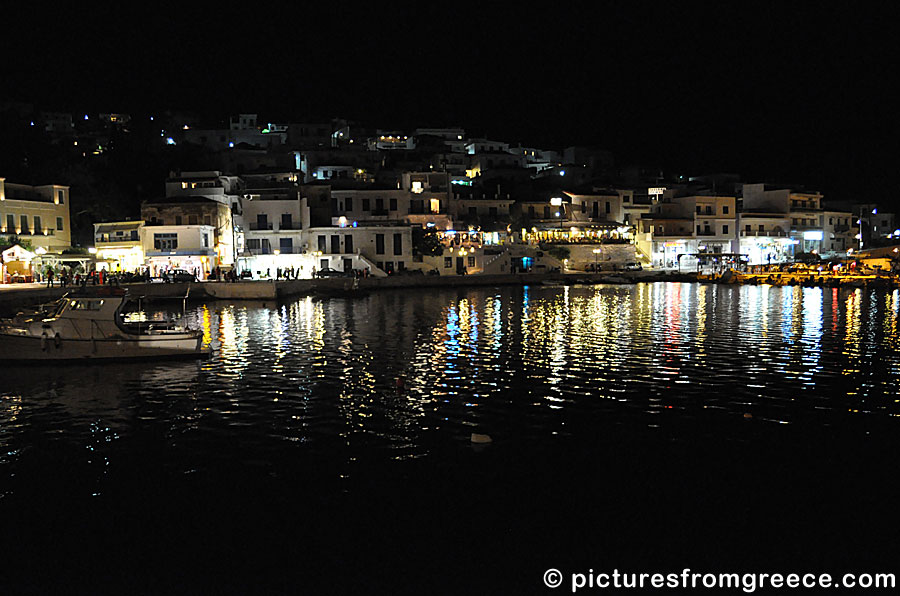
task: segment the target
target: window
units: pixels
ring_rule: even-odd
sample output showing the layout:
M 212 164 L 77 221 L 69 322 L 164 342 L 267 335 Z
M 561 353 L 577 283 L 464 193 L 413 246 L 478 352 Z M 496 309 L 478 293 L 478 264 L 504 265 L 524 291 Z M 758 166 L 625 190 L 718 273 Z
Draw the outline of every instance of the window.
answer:
M 198 217 L 195 215 L 191 215 L 188 217 L 188 221 L 189 225 L 197 225 L 198 223 Z
M 288 237 L 280 237 L 279 240 L 279 249 L 281 253 L 286 254 L 293 254 L 293 242 L 292 238 Z
M 353 209 L 353 201 L 352 197 L 346 197 L 345 200 L 345 211 L 352 211 Z
M 362 210 L 367 212 L 370 211 L 370 199 L 366 198 L 365 198 L 363 199 L 362 200 Z
M 585 201 L 584 200 L 581 204 L 581 211 L 582 213 L 586 213 L 587 209 L 587 202 Z
M 6 231 L 9 233 L 13 233 L 15 230 L 15 214 L 7 214 L 6 221 Z
M 63 231 L 64 227 L 63 217 L 57 217 L 56 220 L 56 229 L 59 231 Z
M 380 212 L 384 210 L 384 202 L 382 198 L 376 198 L 375 201 L 375 210 Z
M 285 229 L 289 230 L 293 228 L 292 215 L 289 213 L 283 213 L 281 217 L 280 229 Z
M 475 267 L 475 257 L 473 256 L 469 256 L 468 259 L 468 267 Z
M 535 216 L 535 207 L 533 206 L 529 206 L 528 209 L 528 215 L 530 218 L 534 218 Z
M 729 206 L 727 205 L 723 205 L 722 210 L 723 214 L 728 214 L 729 212 Z
M 340 235 L 331 235 L 330 239 L 331 251 L 329 251 L 333 254 L 340 254 Z
M 611 212 L 611 203 L 608 201 L 606 201 L 605 204 L 605 212 L 606 214 L 610 214 Z
M 172 251 L 177 249 L 178 245 L 178 238 L 176 233 L 158 233 L 154 235 L 154 249 L 162 251 Z
M 61 205 L 66 203 L 65 202 L 65 194 L 64 190 L 57 190 L 57 203 Z
M 252 251 L 253 250 L 259 250 L 260 246 L 260 240 L 258 239 L 247 239 L 246 244 L 247 242 L 247 249 Z
M 402 271 L 406 269 L 404 261 L 398 261 L 397 263 L 397 267 L 398 271 Z
M 385 254 L 385 234 L 375 234 L 376 250 L 376 254 L 382 255 Z
M 723 225 L 722 228 L 722 233 L 723 235 L 727 235 L 729 231 L 728 226 L 729 225 Z
M 765 229 L 763 224 L 759 224 L 758 227 L 758 231 L 760 232 L 764 232 Z
M 706 207 L 706 214 L 710 215 L 714 213 L 713 212 L 712 206 L 708 205 Z
M 130 240 L 135 241 L 139 240 L 138 230 L 131 230 L 130 235 Z
M 34 233 L 37 234 L 41 234 L 43 231 L 41 217 L 39 216 L 34 216 Z
M 28 220 L 27 215 L 21 215 L 20 218 L 21 233 L 25 234 L 29 233 L 28 230 L 29 230 L 28 225 Z
M 326 246 L 326 235 L 317 235 L 317 248 L 318 252 L 322 252 L 322 253 L 326 252 L 327 247 Z
M 451 269 L 452 267 L 452 258 L 450 257 L 445 257 L 444 260 L 444 268 L 447 269 Z
M 398 207 L 397 200 L 396 198 L 393 198 L 389 199 L 389 207 L 390 211 L 397 211 Z
M 550 208 L 549 206 L 545 206 L 544 209 L 544 213 L 543 215 L 544 219 L 550 219 Z
M 353 235 L 344 235 L 344 243 L 345 253 L 349 254 L 353 253 L 354 248 L 353 245 Z
M 701 207 L 702 206 L 698 205 L 696 207 L 696 212 L 697 214 L 701 214 Z
M 746 224 L 745 227 L 745 232 L 749 233 L 751 230 L 751 226 L 750 224 Z
M 182 216 L 180 215 L 176 215 L 175 218 L 175 225 L 182 225 Z
M 393 233 L 393 255 L 402 255 L 402 233 Z
M 203 233 L 201 234 L 202 242 L 202 247 L 205 248 L 209 248 L 209 238 L 207 233 Z

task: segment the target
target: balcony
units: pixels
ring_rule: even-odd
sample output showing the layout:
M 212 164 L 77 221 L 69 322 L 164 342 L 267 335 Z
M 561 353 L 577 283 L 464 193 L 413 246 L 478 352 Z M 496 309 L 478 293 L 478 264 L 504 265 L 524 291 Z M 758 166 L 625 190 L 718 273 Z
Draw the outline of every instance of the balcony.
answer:
M 301 226 L 299 222 L 280 222 L 278 230 L 300 230 Z M 271 223 L 269 228 L 271 230 Z
M 741 230 L 739 234 L 743 237 L 787 237 L 789 234 L 781 230 Z
M 252 222 L 248 224 L 249 230 L 254 231 L 264 231 L 268 230 L 269 231 L 273 230 L 273 223 L 266 223 Z

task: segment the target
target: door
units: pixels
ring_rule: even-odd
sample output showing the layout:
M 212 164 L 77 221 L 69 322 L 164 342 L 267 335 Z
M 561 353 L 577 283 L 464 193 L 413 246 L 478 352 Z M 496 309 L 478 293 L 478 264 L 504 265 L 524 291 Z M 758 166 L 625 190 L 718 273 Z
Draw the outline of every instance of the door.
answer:
M 353 269 L 352 263 L 352 259 L 348 258 L 344 258 L 342 259 L 343 265 L 343 271 L 346 273 L 352 273 Z
M 466 270 L 463 257 L 456 257 L 456 269 L 458 274 L 464 274 Z

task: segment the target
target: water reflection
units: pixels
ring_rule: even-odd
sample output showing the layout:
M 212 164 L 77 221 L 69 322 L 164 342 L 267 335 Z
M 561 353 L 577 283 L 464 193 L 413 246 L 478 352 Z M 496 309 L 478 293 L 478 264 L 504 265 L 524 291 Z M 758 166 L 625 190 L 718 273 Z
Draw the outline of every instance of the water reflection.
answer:
M 631 286 L 520 287 L 380 293 L 359 300 L 305 298 L 280 305 L 246 302 L 205 304 L 188 312 L 189 323 L 201 328 L 214 355 L 203 362 L 20 369 L 8 372 L 0 395 L 0 466 L 32 466 L 21 454 L 36 445 L 52 446 L 48 453 L 75 453 L 102 487 L 118 460 L 143 444 L 134 437 L 152 437 L 158 455 L 183 473 L 239 462 L 278 470 L 299 454 L 329 457 L 343 478 L 364 457 L 416 458 L 464 441 L 476 429 L 510 440 L 540 441 L 556 434 L 603 437 L 612 432 L 659 433 L 679 441 L 698 431 L 735 441 L 770 423 L 821 427 L 847 424 L 848 415 L 868 433 L 898 416 L 900 293 L 793 287 L 737 287 L 663 283 Z

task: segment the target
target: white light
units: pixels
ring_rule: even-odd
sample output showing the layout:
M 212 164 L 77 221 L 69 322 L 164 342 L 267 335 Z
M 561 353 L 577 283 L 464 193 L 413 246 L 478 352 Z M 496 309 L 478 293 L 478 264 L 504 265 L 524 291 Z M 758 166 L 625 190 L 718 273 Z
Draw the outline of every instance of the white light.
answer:
M 234 142 L 229 142 L 229 148 L 233 148 L 234 146 Z
M 877 208 L 875 208 L 872 210 L 872 214 L 877 214 Z
M 565 170 L 560 170 L 559 173 L 560 176 L 564 176 L 565 174 Z
M 167 139 L 166 137 L 166 143 L 169 145 L 174 145 L 176 144 L 173 138 L 172 137 L 168 137 Z
M 550 204 L 553 206 L 561 206 L 563 201 L 561 197 L 554 197 L 550 199 Z
M 88 115 L 84 115 L 84 119 L 86 122 L 89 118 L 88 117 Z
M 94 247 L 90 247 L 89 246 L 88 251 L 91 254 L 95 254 L 97 253 L 97 249 Z
M 804 231 L 803 236 L 804 240 L 820 241 L 824 239 L 824 235 L 822 231 Z

